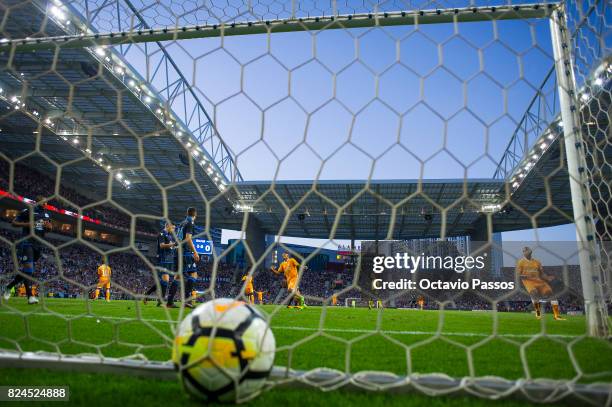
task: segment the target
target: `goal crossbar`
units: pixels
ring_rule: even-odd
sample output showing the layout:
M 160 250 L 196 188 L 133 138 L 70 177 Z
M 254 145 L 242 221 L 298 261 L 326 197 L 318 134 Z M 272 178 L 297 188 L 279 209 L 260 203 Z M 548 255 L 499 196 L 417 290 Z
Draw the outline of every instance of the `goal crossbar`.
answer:
M 96 46 L 106 46 L 136 43 L 172 41 L 199 38 L 276 33 L 338 29 L 409 25 L 477 22 L 497 20 L 540 19 L 550 17 L 559 3 L 529 3 L 531 4 L 420 10 L 350 14 L 267 20 L 222 23 L 218 24 L 183 26 L 145 29 L 141 28 L 124 31 L 108 32 L 6 40 L 0 44 L 0 52 L 9 50 L 26 51 L 45 49 L 52 49 L 59 46 L 63 48 L 78 48 Z

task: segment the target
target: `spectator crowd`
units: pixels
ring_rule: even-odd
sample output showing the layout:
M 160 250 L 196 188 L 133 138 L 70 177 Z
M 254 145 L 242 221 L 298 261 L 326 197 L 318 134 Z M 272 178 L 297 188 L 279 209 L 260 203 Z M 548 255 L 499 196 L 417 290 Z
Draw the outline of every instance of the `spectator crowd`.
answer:
M 56 181 L 34 169 L 22 164 L 16 163 L 14 171 L 13 193 L 35 200 L 37 196 L 50 197 L 55 195 Z M 124 230 L 129 230 L 131 219 L 130 215 L 122 212 L 117 209 L 107 205 L 97 205 L 91 208 L 83 210 L 82 214 L 117 228 Z M 84 196 L 73 189 L 61 183 L 59 186 L 59 195 L 65 199 L 53 198 L 46 203 L 59 209 L 63 209 L 77 213 L 78 209 L 69 203 L 72 203 L 80 208 L 98 201 Z M 4 160 L 0 160 L 0 189 L 9 191 L 9 165 Z M 145 224 L 138 224 L 139 228 L 146 228 L 145 232 L 152 232 Z
M 42 255 L 37 265 L 34 277 L 41 293 L 66 298 L 87 297 L 97 282 L 97 267 L 105 260 L 100 253 L 80 243 L 75 243 L 54 251 L 46 247 L 42 247 Z M 306 268 L 301 275 L 300 290 L 307 297 L 309 304 L 321 304 L 336 294 L 340 306 L 348 298 L 355 298 L 358 305 L 364 306 L 368 300 L 382 299 L 387 307 L 391 304 L 398 308 L 417 308 L 417 299 L 424 293 L 416 291 L 406 291 L 392 297 L 377 297 L 369 287 L 352 287 L 352 276 L 350 272 L 326 271 L 316 271 Z M 109 254 L 107 260 L 112 269 L 112 299 L 130 299 L 139 298 L 154 283 L 155 259 L 143 258 L 130 250 Z M 425 296 L 425 309 L 490 310 L 495 305 L 498 311 L 527 312 L 531 310 L 531 300 L 520 286 L 512 292 L 505 291 L 493 292 L 486 295 L 468 290 L 442 300 Z M 198 279 L 194 289 L 202 294 L 200 301 L 214 297 L 239 297 L 243 288 L 242 278 L 249 270 L 221 262 L 216 263 L 201 261 L 198 267 Z M 562 308 L 566 311 L 582 311 L 580 275 L 578 266 L 556 267 L 545 267 L 545 272 L 563 283 L 559 297 Z M 288 294 L 284 285 L 284 278 L 262 268 L 253 272 L 255 291 L 263 291 L 265 303 L 278 303 L 284 300 Z M 5 285 L 15 273 L 10 245 L 0 241 L 0 286 Z M 0 236 L 9 241 L 18 239 L 19 235 L 6 229 L 0 229 Z M 507 281 L 515 279 L 514 268 L 505 267 L 501 278 Z M 48 240 L 50 244 L 58 246 L 62 243 Z

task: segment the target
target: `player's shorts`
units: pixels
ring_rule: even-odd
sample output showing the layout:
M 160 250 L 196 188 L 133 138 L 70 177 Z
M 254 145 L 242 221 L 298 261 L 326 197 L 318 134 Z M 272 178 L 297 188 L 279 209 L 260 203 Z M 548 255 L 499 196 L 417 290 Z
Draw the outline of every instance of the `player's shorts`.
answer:
M 297 290 L 297 283 L 298 279 L 297 276 L 292 278 L 287 278 L 287 288 L 289 291 L 293 291 Z
M 160 262 L 159 265 L 160 269 L 158 269 L 158 277 L 160 277 L 165 274 L 169 274 L 169 271 L 175 271 L 176 269 L 176 264 L 173 262 Z
M 250 296 L 250 295 L 254 295 L 254 290 L 246 290 L 245 293 L 245 295 Z
M 39 247 L 35 244 L 29 241 L 25 241 L 18 244 L 17 249 L 17 256 L 20 263 L 34 263 L 40 258 L 41 252 Z M 22 271 L 32 273 L 33 270 L 30 271 L 24 270 Z
M 551 296 L 552 292 L 551 286 L 545 281 L 541 279 L 535 278 L 531 278 L 529 279 L 522 279 L 522 283 L 525 288 L 527 292 L 531 294 L 535 292 L 543 297 Z
M 110 289 L 110 286 L 111 284 L 109 279 L 101 279 L 97 284 L 97 288 L 101 288 Z
M 193 255 L 187 255 L 183 256 L 183 274 L 186 274 L 197 273 L 197 265 L 196 263 Z

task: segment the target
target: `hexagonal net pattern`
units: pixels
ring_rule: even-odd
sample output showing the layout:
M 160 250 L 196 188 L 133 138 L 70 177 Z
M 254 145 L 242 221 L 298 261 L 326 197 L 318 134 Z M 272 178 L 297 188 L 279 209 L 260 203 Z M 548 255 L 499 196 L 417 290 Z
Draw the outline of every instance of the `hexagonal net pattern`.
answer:
M 177 324 L 189 310 L 186 305 L 224 296 L 254 302 L 263 310 L 277 339 L 275 383 L 298 382 L 329 390 L 349 385 L 372 390 L 408 388 L 434 395 L 461 391 L 490 399 L 519 394 L 535 401 L 556 401 L 569 395 L 599 406 L 611 390 L 609 323 L 612 220 L 610 212 L 612 149 L 610 132 L 612 11 L 608 2 L 589 1 L 527 4 L 449 1 L 266 1 L 0 0 L 0 281 L 4 287 L 0 313 L 0 360 L 68 360 L 165 372 Z M 160 251 L 159 244 L 185 239 L 186 208 L 197 210 L 191 235 L 200 260 L 185 255 L 193 249 L 187 242 Z M 526 245 L 540 262 L 534 284 L 522 271 Z M 296 277 L 277 275 L 285 254 L 297 260 Z M 441 258 L 432 267 L 408 267 L 408 259 Z M 464 262 L 480 258 L 482 268 Z M 175 300 L 179 311 L 162 306 Z

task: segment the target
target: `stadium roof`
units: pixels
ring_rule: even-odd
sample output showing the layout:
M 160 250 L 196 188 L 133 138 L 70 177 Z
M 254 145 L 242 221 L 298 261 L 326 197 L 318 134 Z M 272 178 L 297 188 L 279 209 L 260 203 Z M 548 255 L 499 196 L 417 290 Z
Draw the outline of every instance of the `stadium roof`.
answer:
M 350 181 L 319 181 L 315 183 L 310 181 L 244 182 L 237 185 L 237 191 L 241 205 L 237 209 L 244 212 L 252 212 L 266 232 L 313 238 L 374 239 L 393 238 L 403 236 L 439 236 L 442 214 L 434 208 L 449 208 L 445 214 L 450 234 L 463 235 L 469 232 L 469 227 L 479 216 L 479 212 L 483 206 L 497 201 L 499 192 L 504 183 L 497 180 L 470 180 L 465 183 L 461 180 L 435 180 L 420 182 L 416 180 L 390 180 L 366 182 Z
M 0 86 L 3 90 L 0 100 L 1 153 L 53 176 L 61 174 L 62 181 L 86 195 L 109 196 L 121 207 L 138 214 L 162 216 L 164 209 L 161 187 L 167 188 L 168 214 L 175 219 L 183 215 L 185 206 L 196 204 L 204 214 L 208 204 L 211 226 L 242 230 L 243 215 L 254 216 L 266 233 L 315 238 L 345 238 L 368 239 L 399 238 L 464 235 L 482 226 L 483 213 L 494 212 L 493 225 L 496 231 L 523 229 L 539 226 L 548 226 L 570 222 L 572 213 L 568 182 L 557 134 L 518 187 L 514 188 L 510 179 L 438 180 L 333 181 L 260 181 L 238 182 L 220 194 L 220 168 L 211 166 L 212 174 L 207 173 L 208 165 L 191 159 L 185 148 L 185 139 L 181 139 L 156 110 L 156 106 L 143 100 L 143 95 L 133 90 L 129 81 L 120 80 L 113 68 L 91 49 L 58 49 L 58 59 L 50 49 L 16 54 L 12 60 L 10 53 L 0 53 Z M 5 28 L 15 38 L 22 38 L 37 32 L 44 19 L 43 11 L 29 2 Z M 59 35 L 63 30 L 48 19 L 45 35 Z M 598 102 L 609 106 L 609 92 Z M 36 150 L 36 139 L 41 141 L 36 154 L 27 155 Z M 201 156 L 211 157 L 212 152 L 200 151 Z M 507 196 L 512 196 L 512 205 L 505 204 Z M 61 165 L 59 170 L 49 159 Z

